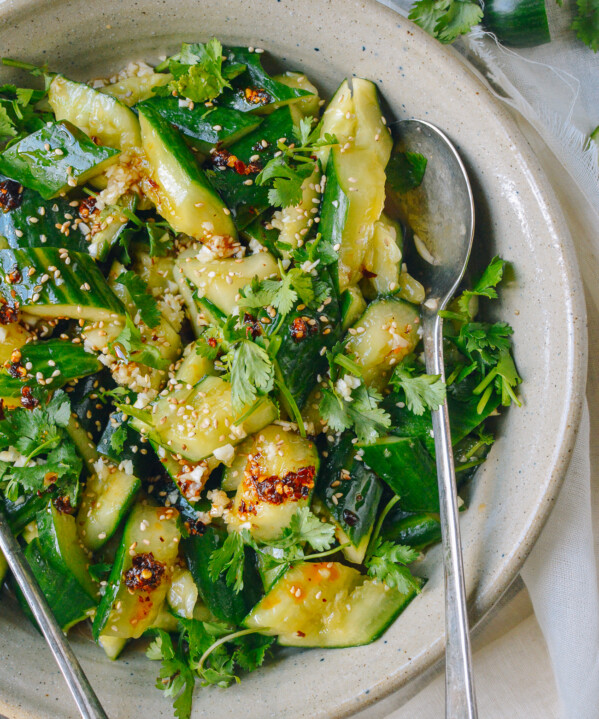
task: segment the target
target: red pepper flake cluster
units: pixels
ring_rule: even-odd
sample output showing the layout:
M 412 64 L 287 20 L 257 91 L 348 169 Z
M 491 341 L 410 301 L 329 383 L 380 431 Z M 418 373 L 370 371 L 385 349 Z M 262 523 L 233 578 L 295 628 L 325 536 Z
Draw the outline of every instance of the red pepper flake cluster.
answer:
M 7 301 L 0 297 L 0 325 L 6 325 L 14 323 L 18 321 L 19 317 L 18 310 L 16 307 L 12 306 L 6 302 Z
M 58 496 L 53 502 L 55 507 L 59 513 L 64 514 L 69 514 L 69 515 L 74 513 L 74 509 L 71 505 L 69 496 Z
M 213 151 L 211 155 L 212 164 L 216 167 L 233 169 L 237 174 L 245 176 L 251 174 L 259 173 L 262 169 L 259 163 L 251 162 L 247 164 L 245 163 L 225 148 L 221 148 Z
M 132 591 L 137 590 L 147 592 L 154 590 L 161 582 L 166 570 L 166 565 L 160 562 L 155 559 L 152 552 L 135 555 L 132 560 L 132 567 L 124 573 L 124 582 L 128 589 Z
M 254 339 L 258 336 L 262 334 L 262 330 L 261 326 L 257 321 L 255 317 L 249 313 L 244 313 L 243 322 L 246 327 L 246 337 Z
M 267 104 L 271 102 L 271 97 L 265 89 L 261 88 L 257 88 L 247 87 L 243 92 L 244 97 L 247 103 L 258 105 L 258 106 Z
M 306 338 L 311 334 L 315 334 L 319 328 L 319 323 L 315 320 L 310 321 L 310 318 L 302 317 L 296 317 L 293 321 L 290 327 L 290 333 L 293 340 L 298 343 Z
M 206 530 L 206 526 L 201 520 L 197 519 L 196 520 L 190 521 L 185 522 L 185 527 L 190 536 L 202 536 Z
M 289 501 L 296 502 L 308 498 L 310 493 L 314 486 L 315 466 L 302 467 L 296 472 L 289 472 L 282 477 L 261 475 L 253 472 L 258 468 L 259 455 L 252 458 L 249 474 L 249 481 L 255 490 L 258 500 L 276 505 Z
M 22 203 L 22 198 L 23 188 L 21 184 L 13 180 L 8 179 L 0 182 L 0 209 L 6 213 L 18 208 Z
M 22 279 L 22 275 L 17 265 L 14 265 L 10 272 L 6 276 L 6 281 L 10 284 L 18 284 Z
M 21 405 L 26 409 L 33 409 L 39 405 L 39 400 L 33 396 L 31 388 L 27 384 L 21 388 Z
M 94 219 L 91 217 L 99 211 L 96 208 L 96 197 L 90 196 L 81 201 L 78 208 L 78 212 L 81 219 L 87 222 L 91 219 Z

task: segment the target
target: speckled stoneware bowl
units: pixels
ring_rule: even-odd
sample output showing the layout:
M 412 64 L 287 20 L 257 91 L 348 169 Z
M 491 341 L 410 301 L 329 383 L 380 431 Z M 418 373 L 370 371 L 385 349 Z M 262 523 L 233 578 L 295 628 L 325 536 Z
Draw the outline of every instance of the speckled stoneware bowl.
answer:
M 109 74 L 130 60 L 156 61 L 161 54 L 175 51 L 181 41 L 205 40 L 215 34 L 225 43 L 264 47 L 287 66 L 307 72 L 325 94 L 331 93 L 342 78 L 354 74 L 376 80 L 395 117 L 419 116 L 437 124 L 456 142 L 469 168 L 477 196 L 478 229 L 476 252 L 488 259 L 496 252 L 515 263 L 515 279 L 503 293 L 501 316 L 514 325 L 517 364 L 524 379 L 524 408 L 510 410 L 501 424 L 499 439 L 471 488 L 470 508 L 461 519 L 467 584 L 472 620 L 480 619 L 512 581 L 535 540 L 553 504 L 569 461 L 578 422 L 585 371 L 586 336 L 582 292 L 572 245 L 555 199 L 530 149 L 506 113 L 454 55 L 405 20 L 374 2 L 354 0 L 88 0 L 0 0 L 0 54 L 43 64 L 79 79 Z M 214 716 L 241 719 L 345 717 L 403 685 L 440 657 L 443 651 L 443 596 L 441 555 L 438 548 L 429 552 L 425 564 L 429 584 L 384 637 L 373 645 L 352 649 L 293 652 L 227 690 L 210 689 L 196 692 L 194 717 Z M 43 642 L 15 607 L 5 600 L 0 607 L 0 712 L 10 717 L 61 718 L 77 716 L 72 702 Z M 172 716 L 170 703 L 153 687 L 157 666 L 133 651 L 112 664 L 89 640 L 75 637 L 78 653 L 111 718 Z

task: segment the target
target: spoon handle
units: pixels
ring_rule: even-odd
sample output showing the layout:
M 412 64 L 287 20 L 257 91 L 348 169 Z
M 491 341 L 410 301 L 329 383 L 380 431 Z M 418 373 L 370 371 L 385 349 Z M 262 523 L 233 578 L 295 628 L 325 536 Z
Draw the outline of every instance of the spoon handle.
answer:
M 10 569 L 25 597 L 74 698 L 83 719 L 106 719 L 108 718 L 66 638 L 57 622 L 17 541 L 13 535 L 3 512 L 0 509 L 0 546 Z
M 465 591 L 454 463 L 452 449 L 447 400 L 438 410 L 431 412 L 435 444 L 440 506 L 440 515 L 445 575 L 446 659 L 446 719 L 478 719 L 472 672 L 471 650 Z M 426 372 L 438 375 L 445 381 L 443 354 L 442 319 L 437 313 L 424 310 L 423 325 Z

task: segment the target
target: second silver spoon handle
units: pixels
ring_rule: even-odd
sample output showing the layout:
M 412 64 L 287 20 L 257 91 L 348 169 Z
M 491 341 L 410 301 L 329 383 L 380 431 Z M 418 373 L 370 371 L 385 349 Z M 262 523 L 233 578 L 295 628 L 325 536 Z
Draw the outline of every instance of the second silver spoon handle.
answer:
M 4 554 L 10 569 L 22 592 L 42 632 L 71 692 L 83 719 L 106 719 L 108 718 L 66 638 L 52 613 L 47 601 L 38 584 L 18 542 L 14 537 L 3 512 L 0 509 L 0 548 Z
M 440 515 L 445 576 L 446 658 L 446 719 L 478 719 L 472 672 L 471 648 L 467 610 L 460 534 L 456 484 L 447 401 L 441 407 L 432 413 L 440 503 Z M 439 375 L 445 380 L 443 353 L 442 320 L 436 312 L 424 312 L 423 325 L 426 369 L 428 373 Z

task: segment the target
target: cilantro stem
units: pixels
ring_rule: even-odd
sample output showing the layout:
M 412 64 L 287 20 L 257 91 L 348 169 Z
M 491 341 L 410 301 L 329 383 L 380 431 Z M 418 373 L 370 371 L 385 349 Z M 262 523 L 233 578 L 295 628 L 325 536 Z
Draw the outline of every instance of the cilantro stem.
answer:
M 4 57 L 2 59 L 2 64 L 5 66 L 17 68 L 22 69 L 35 74 L 49 74 L 45 66 L 37 66 L 26 62 Z
M 343 548 L 348 546 L 352 543 L 348 541 L 344 543 L 325 551 L 318 553 L 307 555 L 305 556 L 305 560 L 309 560 L 322 558 L 334 554 Z
M 360 366 L 355 362 L 345 355 L 341 354 L 337 354 L 334 358 L 334 363 L 347 370 L 351 373 L 358 377 L 362 378 L 362 372 Z
M 213 651 L 220 646 L 237 638 L 245 635 L 259 633 L 254 629 L 244 629 L 224 636 L 213 643 L 204 653 L 200 659 L 196 671 L 200 674 L 203 668 L 204 663 Z
M 503 392 L 507 392 L 507 393 L 515 404 L 520 407 L 522 406 L 520 399 L 516 396 L 512 388 L 504 379 L 502 383 L 502 388 Z M 502 401 L 503 406 L 509 406 L 509 401 Z M 502 399 L 503 400 L 503 396 Z
M 288 409 L 296 422 L 301 436 L 306 438 L 306 432 L 301 413 L 296 402 L 285 384 L 280 367 L 277 361 L 273 359 L 273 363 L 275 371 L 275 384 L 283 397 Z
M 477 406 L 477 413 L 482 414 L 491 396 L 493 389 L 491 386 L 488 386 Z
M 488 375 L 487 374 L 475 389 L 474 387 L 473 394 L 478 395 L 482 393 L 485 389 L 492 381 L 496 376 L 498 372 L 497 367 L 490 371 Z
M 484 458 L 480 458 L 463 464 L 455 467 L 455 472 L 458 473 L 479 465 L 484 462 Z
M 400 499 L 399 495 L 396 495 L 391 498 L 381 513 L 373 531 L 371 539 L 368 546 L 364 562 L 370 557 L 381 530 L 383 522 L 391 510 Z
M 55 443 L 57 438 L 55 437 L 45 441 L 45 442 L 40 445 L 34 448 L 30 454 L 26 458 L 25 462 L 23 466 L 27 466 L 30 460 L 41 453 L 42 453 L 45 448 Z

